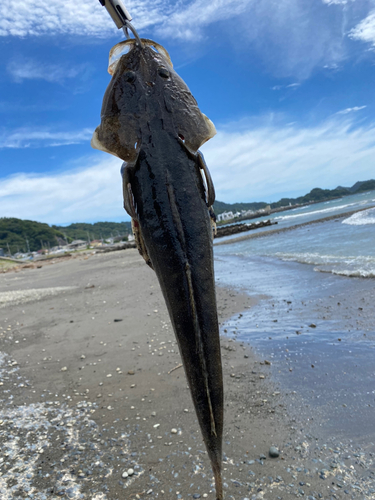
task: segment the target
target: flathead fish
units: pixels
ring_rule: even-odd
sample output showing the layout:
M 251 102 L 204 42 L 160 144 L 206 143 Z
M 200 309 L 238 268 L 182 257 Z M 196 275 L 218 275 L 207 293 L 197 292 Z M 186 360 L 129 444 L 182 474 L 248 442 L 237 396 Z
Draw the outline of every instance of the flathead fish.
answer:
M 165 49 L 151 40 L 141 39 L 140 43 L 132 39 L 116 45 L 111 51 L 109 70 L 112 78 L 104 96 L 100 124 L 94 132 L 92 146 L 117 156 L 124 161 L 122 169 L 124 206 L 131 217 L 138 248 L 148 264 L 155 270 L 165 299 L 180 351 L 198 419 L 214 473 L 217 499 L 223 499 L 221 475 L 223 416 L 223 385 L 213 265 L 212 234 L 212 222 L 209 210 L 214 201 L 214 186 L 199 147 L 216 133 L 214 125 L 199 109 L 196 101 L 185 83 L 177 74 Z

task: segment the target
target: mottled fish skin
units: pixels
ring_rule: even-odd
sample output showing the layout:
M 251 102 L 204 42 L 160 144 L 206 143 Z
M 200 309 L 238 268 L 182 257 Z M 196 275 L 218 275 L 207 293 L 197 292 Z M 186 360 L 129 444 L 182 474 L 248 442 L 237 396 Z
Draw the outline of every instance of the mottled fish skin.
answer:
M 200 111 L 195 100 L 186 85 L 174 71 L 168 58 L 151 48 L 150 41 L 142 40 L 143 48 L 132 42 L 132 50 L 120 58 L 104 97 L 101 123 L 93 137 L 93 146 L 117 155 L 126 162 L 123 174 L 126 205 L 139 227 L 146 259 L 156 272 L 168 309 L 178 343 L 198 419 L 211 462 L 215 478 L 217 499 L 222 500 L 221 464 L 223 423 L 223 389 L 221 359 L 213 267 L 212 228 L 207 203 L 207 194 L 201 173 L 202 163 L 197 150 L 215 131 L 212 123 Z M 212 203 L 213 192 L 209 196 Z

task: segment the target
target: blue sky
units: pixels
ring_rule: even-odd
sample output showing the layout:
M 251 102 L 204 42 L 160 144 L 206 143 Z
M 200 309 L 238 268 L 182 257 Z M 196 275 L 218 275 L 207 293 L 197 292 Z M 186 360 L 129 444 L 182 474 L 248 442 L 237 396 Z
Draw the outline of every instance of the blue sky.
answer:
M 218 134 L 202 147 L 214 181 L 218 200 L 229 202 L 242 201 L 275 201 L 284 196 L 299 196 L 315 187 L 332 188 L 375 177 L 375 0 L 221 0 L 161 1 L 134 0 L 125 4 L 141 37 L 154 39 L 169 51 L 175 68 L 189 86 L 201 109 L 215 123 Z M 120 160 L 90 147 L 91 134 L 99 123 L 102 98 L 110 77 L 107 72 L 108 52 L 123 36 L 97 0 L 4 0 L 0 5 L 0 217 L 17 217 L 55 224 L 105 220 L 120 221 L 129 219 L 122 207 Z

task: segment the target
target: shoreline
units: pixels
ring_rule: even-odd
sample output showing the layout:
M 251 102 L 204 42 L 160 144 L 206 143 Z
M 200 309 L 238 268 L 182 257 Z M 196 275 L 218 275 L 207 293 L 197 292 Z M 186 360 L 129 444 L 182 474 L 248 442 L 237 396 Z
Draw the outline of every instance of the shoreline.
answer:
M 224 241 L 214 241 L 214 246 L 230 244 L 235 243 L 249 239 L 262 237 L 267 236 L 271 234 L 275 234 L 289 231 L 310 225 L 330 221 L 336 219 L 346 218 L 351 216 L 359 212 L 375 208 L 375 205 L 368 207 L 334 215 L 329 216 L 311 221 L 299 224 L 294 225 L 289 227 L 277 229 L 273 229 L 254 234 L 249 234 L 234 238 L 228 239 Z
M 0 482 L 1 499 L 23 498 L 27 491 L 34 493 L 34 499 L 61 497 L 92 500 L 139 499 L 169 499 L 215 498 L 211 484 L 212 475 L 196 419 L 166 308 L 155 276 L 135 250 L 118 252 L 68 259 L 56 266 L 51 265 L 0 275 L 0 293 L 60 288 L 56 293 L 47 293 L 42 300 L 14 302 L 1 310 L 0 350 L 6 354 L 0 367 L 0 396 L 2 400 L 0 438 L 7 455 Z M 244 342 L 237 342 L 229 336 L 241 333 L 240 320 L 245 310 L 254 308 L 255 298 L 219 284 L 217 291 L 222 350 L 225 391 L 225 416 L 223 473 L 226 500 L 282 498 L 288 500 L 296 497 L 340 494 L 344 486 L 349 492 L 344 498 L 371 498 L 372 477 L 361 479 L 372 463 L 372 459 L 367 453 L 336 442 L 320 443 L 318 436 L 311 435 L 308 419 L 296 419 L 294 410 L 303 405 L 297 394 L 287 394 L 271 375 L 272 367 Z M 269 446 L 278 446 L 280 458 L 269 458 Z M 352 454 L 360 452 L 360 460 Z M 330 467 L 336 460 L 338 468 Z

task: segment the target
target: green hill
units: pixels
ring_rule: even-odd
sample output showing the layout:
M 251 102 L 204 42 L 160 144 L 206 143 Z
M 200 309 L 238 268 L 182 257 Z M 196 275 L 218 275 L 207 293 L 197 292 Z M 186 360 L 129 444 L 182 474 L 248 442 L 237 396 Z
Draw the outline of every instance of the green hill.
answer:
M 352 187 L 348 188 L 340 186 L 332 190 L 328 189 L 314 188 L 306 195 L 295 198 L 283 198 L 277 202 L 271 203 L 262 202 L 242 203 L 233 203 L 233 204 L 216 201 L 213 206 L 216 214 L 217 215 L 221 213 L 230 211 L 235 212 L 243 210 L 258 210 L 267 206 L 270 205 L 272 209 L 284 207 L 291 205 L 304 204 L 314 202 L 328 201 L 328 200 L 366 191 L 375 190 L 375 180 L 370 180 L 366 181 L 357 181 Z
M 278 208 L 287 206 L 291 205 L 302 204 L 313 202 L 327 201 L 328 200 L 352 194 L 348 188 L 338 187 L 332 190 L 317 188 L 312 189 L 309 193 L 303 196 L 296 198 L 284 198 L 274 203 L 270 204 L 271 208 Z
M 231 211 L 235 212 L 243 210 L 253 210 L 255 211 L 265 207 L 269 204 L 268 203 L 262 202 L 235 203 L 231 204 L 215 200 L 213 207 L 216 214 L 219 214 L 224 212 Z
M 64 238 L 64 235 L 59 231 L 50 227 L 48 224 L 27 220 L 23 220 L 15 218 L 0 218 L 0 248 L 3 248 L 5 252 L 8 252 L 8 245 L 12 255 L 17 252 L 37 251 L 43 247 L 54 246 L 58 245 L 58 238 Z
M 373 190 L 375 190 L 375 180 L 370 180 L 366 181 L 360 181 L 355 183 L 349 190 L 352 193 L 356 193 L 368 191 Z
M 80 239 L 85 240 L 105 239 L 118 236 L 128 235 L 131 231 L 131 226 L 130 222 L 123 222 L 119 223 L 111 222 L 98 222 L 93 224 L 85 223 L 75 223 L 65 227 L 53 225 L 52 228 L 66 235 L 67 238 L 73 240 Z
M 77 239 L 90 240 L 128 235 L 131 231 L 131 226 L 130 222 L 123 222 L 119 223 L 111 222 L 99 222 L 94 224 L 84 223 L 76 223 L 65 227 L 59 226 L 49 226 L 48 224 L 39 222 L 14 218 L 0 218 L 0 248 L 3 248 L 4 252 L 8 254 L 8 246 L 12 255 L 18 252 L 38 251 L 43 248 L 53 247 L 59 245 L 63 245 Z
M 122 237 L 131 233 L 131 222 L 98 222 L 93 224 L 85 223 L 75 223 L 65 227 L 56 225 L 50 226 L 48 224 L 14 218 L 0 218 L 0 248 L 4 249 L 5 253 L 8 253 L 8 246 L 12 255 L 18 252 L 37 251 L 43 248 L 51 247 L 78 239 L 86 240 L 103 239 L 114 237 Z M 299 204 L 324 201 L 352 194 L 368 191 L 375 190 L 375 179 L 364 181 L 358 181 L 350 188 L 339 186 L 332 190 L 328 189 L 314 188 L 306 195 L 296 198 L 283 198 L 277 202 L 270 204 L 272 208 L 279 208 Z M 226 211 L 257 210 L 266 207 L 269 203 L 263 202 L 233 203 L 233 204 L 215 201 L 214 210 L 217 215 Z

